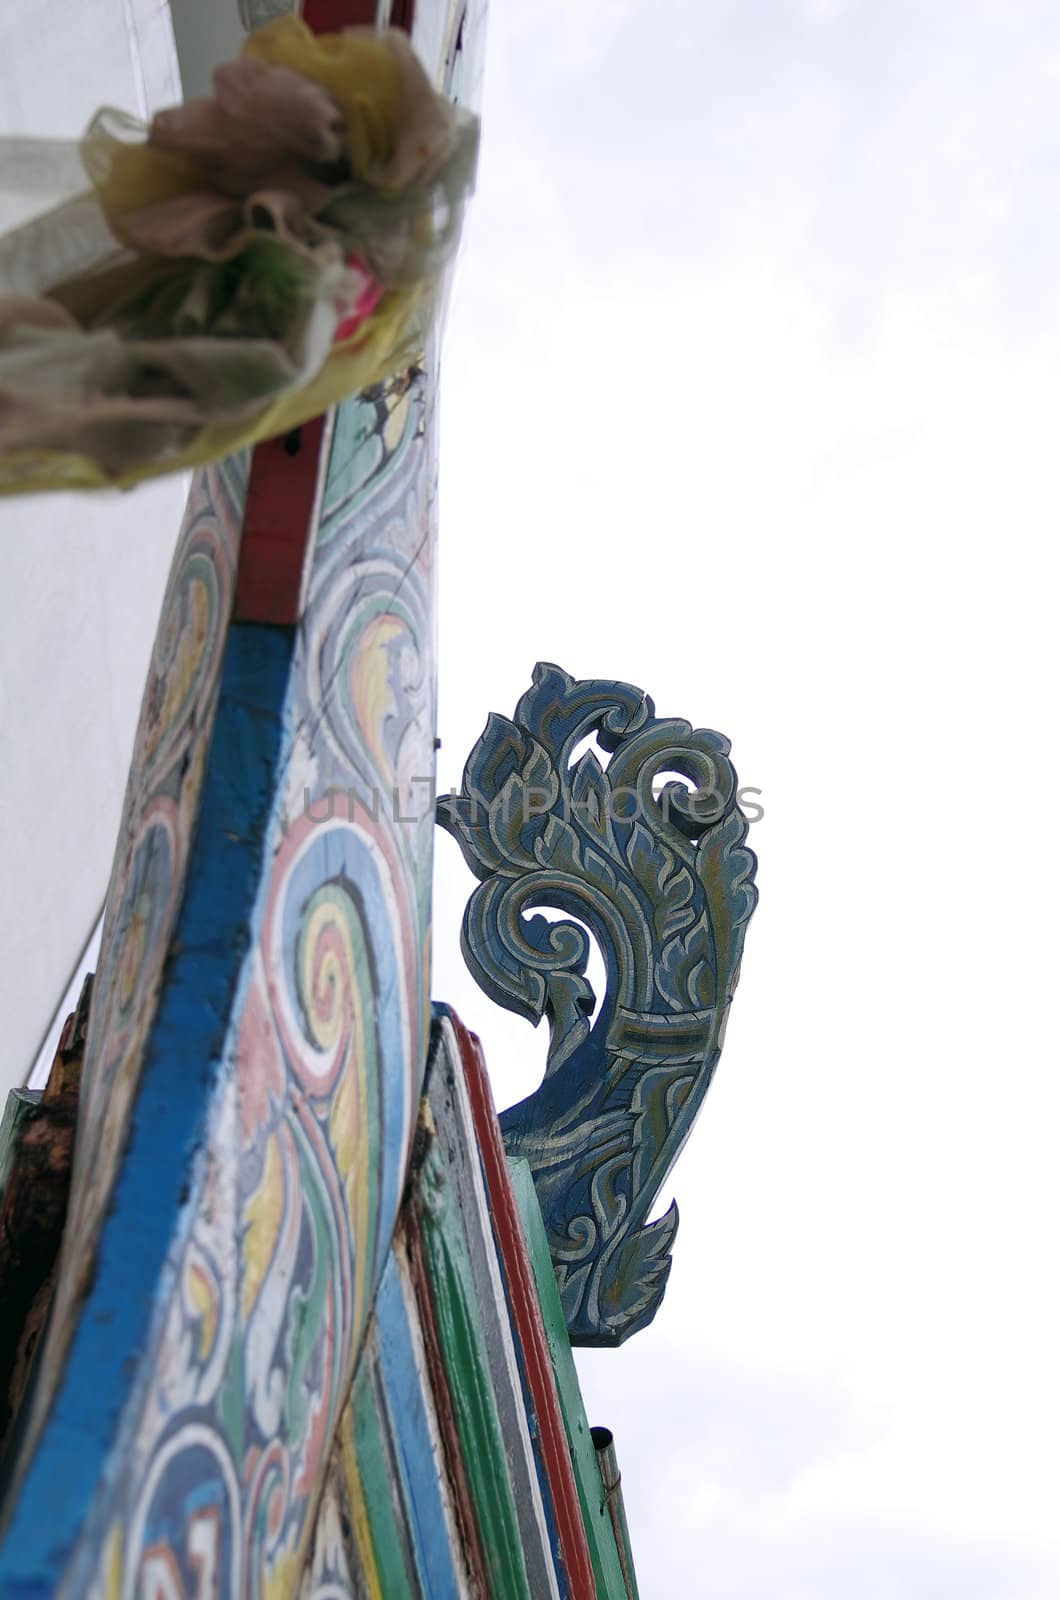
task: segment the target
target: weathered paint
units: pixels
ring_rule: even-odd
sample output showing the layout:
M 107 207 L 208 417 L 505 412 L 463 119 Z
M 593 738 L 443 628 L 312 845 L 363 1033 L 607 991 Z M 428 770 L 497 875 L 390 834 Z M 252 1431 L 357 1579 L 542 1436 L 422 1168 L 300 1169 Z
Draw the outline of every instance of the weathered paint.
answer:
M 471 1488 L 492 1592 L 518 1600 L 530 1600 L 529 1582 L 486 1352 L 485 1341 L 464 1234 L 433 1129 L 428 1131 L 426 1148 L 417 1178 L 413 1210 L 425 1262 L 431 1302 L 424 1319 L 434 1313 L 463 1460 Z
M 459 1045 L 492 1213 L 513 1328 L 517 1341 L 540 1453 L 542 1495 L 555 1520 L 557 1534 L 556 1567 L 561 1594 L 569 1592 L 574 1600 L 596 1600 L 597 1589 L 552 1363 L 523 1225 L 511 1180 L 480 1044 L 450 1009 L 445 1011 Z
M 443 1600 L 486 1592 L 471 1584 L 466 1550 L 455 1505 L 443 1433 L 403 1232 L 398 1233 L 392 1248 L 356 1374 L 351 1401 L 340 1424 L 336 1461 L 341 1474 L 340 1499 L 346 1514 L 344 1532 L 347 1565 L 365 1594 L 391 1600 L 428 1596 Z M 323 1533 L 318 1520 L 314 1544 Z
M 584 1415 L 539 1213 L 530 1220 L 533 1267 L 491 1106 L 494 1148 L 504 1182 L 488 1183 L 472 1100 L 485 1101 L 463 1081 L 465 1058 L 481 1069 L 469 1036 L 450 1012 L 438 1017 L 408 1190 L 355 1375 L 352 1400 L 340 1422 L 307 1560 L 302 1598 L 450 1596 L 455 1582 L 461 1595 L 541 1600 L 557 1594 L 625 1600 L 637 1593 L 626 1539 L 618 1550 L 615 1528 L 623 1527 L 612 1454 L 606 1493 Z M 495 1241 L 493 1193 L 506 1197 L 536 1307 L 535 1271 L 543 1271 L 551 1350 L 542 1325 L 541 1347 L 552 1414 L 561 1433 L 567 1511 L 574 1518 L 585 1557 L 584 1586 L 575 1591 L 553 1553 L 533 1478 L 534 1401 L 523 1401 L 516 1367 L 524 1349 Z M 514 1502 L 519 1495 L 538 1504 L 528 1522 Z M 515 1181 L 534 1208 L 533 1188 L 521 1171 Z
M 403 1228 L 395 1239 L 361 1355 L 350 1402 L 341 1418 L 307 1564 L 308 1592 L 347 1593 L 371 1600 L 451 1600 L 487 1594 L 481 1573 L 475 1582 L 452 1490 L 450 1466 L 437 1407 L 438 1395 L 424 1338 Z
M 504 1445 L 504 1460 L 498 1465 L 511 1483 L 529 1584 L 534 1600 L 560 1600 L 553 1543 L 546 1515 L 529 1428 L 527 1394 L 520 1374 L 464 1072 L 454 1028 L 447 1015 L 435 1018 L 427 1090 L 438 1147 L 443 1158 L 454 1215 L 464 1239 L 481 1326 L 483 1348 Z
M 351 786 L 388 782 L 410 733 L 420 760 L 432 723 L 430 674 L 421 676 L 417 695 L 357 697 L 359 673 L 388 686 L 371 632 L 381 604 L 402 584 L 404 663 L 428 613 L 416 553 L 430 565 L 429 500 L 420 489 L 426 387 L 420 376 L 400 396 L 396 444 L 381 475 L 372 427 L 364 429 L 365 449 L 336 455 L 341 435 L 335 431 L 305 621 L 296 635 L 281 719 L 284 738 L 261 859 L 265 870 L 245 923 L 250 939 L 223 1039 L 224 1090 L 214 1102 L 200 1184 L 190 1192 L 191 1232 L 173 1241 L 145 1395 L 130 1410 L 126 1470 L 97 1519 L 105 1528 L 124 1528 L 127 1570 L 165 1559 L 179 1570 L 190 1557 L 192 1464 L 210 1451 L 238 1491 L 213 1506 L 219 1555 L 239 1548 L 254 1586 L 284 1593 L 302 1569 L 329 1448 L 397 1215 L 424 1052 L 426 890 L 422 832 L 338 804 L 324 821 L 300 813 L 308 771 Z M 384 501 L 390 547 L 370 538 Z M 190 1417 L 184 1438 L 174 1427 L 174 1408 Z M 321 671 L 335 651 L 346 672 Z M 232 635 L 268 631 L 243 623 Z M 371 555 L 359 560 L 366 533 Z
M 384 1431 L 385 1403 L 379 1390 L 377 1333 L 373 1327 L 363 1348 L 352 1399 L 340 1425 L 343 1476 L 351 1511 L 351 1540 L 371 1600 L 404 1600 L 415 1595 L 412 1553 L 404 1537 L 395 1501 L 399 1481 L 392 1443 Z
M 513 1188 L 523 1221 L 531 1265 L 533 1270 L 555 1379 L 559 1394 L 595 1578 L 600 1600 L 627 1600 L 627 1590 L 591 1433 L 584 1410 L 563 1309 L 551 1259 L 549 1244 L 530 1166 L 523 1160 L 509 1161 Z
M 462 1451 L 454 1395 L 450 1388 L 439 1331 L 436 1325 L 422 1241 L 411 1213 L 405 1232 L 410 1283 L 416 1298 L 417 1321 L 436 1413 L 444 1460 L 442 1466 L 449 1483 L 460 1542 L 464 1552 L 472 1593 L 488 1593 L 489 1585 L 486 1554 L 471 1486 L 469 1470 Z
M 465 1092 L 459 1022 L 448 1014 L 439 1020 L 407 1197 L 362 1350 L 350 1405 L 341 1423 L 306 1567 L 323 1584 L 340 1569 L 348 1574 L 354 1595 L 449 1595 L 453 1581 L 470 1595 L 532 1600 L 575 1593 L 586 1598 L 614 1592 L 596 1583 L 552 1362 L 542 1329 L 541 1344 L 552 1415 L 561 1433 L 567 1515 L 574 1520 L 585 1559 L 585 1587 L 573 1591 L 564 1563 L 556 1563 L 534 1478 L 533 1400 L 524 1401 L 518 1370 L 523 1348 L 505 1290 L 469 1092 Z M 503 1190 L 519 1233 L 527 1280 L 533 1275 L 506 1167 Z M 535 1503 L 526 1519 L 516 1506 L 516 1496 Z M 341 1555 L 334 1547 L 337 1525 L 345 1544 Z M 497 1151 L 500 1133 L 491 1110 Z
M 377 1306 L 378 1347 L 397 1472 L 421 1590 L 441 1600 L 454 1600 L 466 1590 L 461 1547 L 446 1484 L 441 1436 L 435 1419 L 431 1387 L 419 1324 L 418 1308 L 405 1267 L 397 1250 L 390 1257 L 382 1279 Z

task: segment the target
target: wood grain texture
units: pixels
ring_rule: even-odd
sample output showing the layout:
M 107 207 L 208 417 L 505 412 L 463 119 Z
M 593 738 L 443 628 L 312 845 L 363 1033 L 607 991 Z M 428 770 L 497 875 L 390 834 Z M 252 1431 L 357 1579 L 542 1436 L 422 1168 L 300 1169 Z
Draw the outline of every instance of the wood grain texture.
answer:
M 530 1433 L 540 1428 L 530 1389 L 523 1387 L 517 1365 L 523 1353 L 502 1271 L 454 1019 L 447 1014 L 438 1019 L 405 1203 L 362 1349 L 351 1402 L 341 1422 L 305 1570 L 325 1582 L 327 1574 L 346 1573 L 351 1594 L 442 1594 L 456 1581 L 472 1596 L 532 1600 L 573 1593 L 564 1562 L 557 1562 L 535 1477 L 535 1455 Z M 584 1544 L 589 1596 L 596 1592 L 569 1450 L 564 1439 L 570 1513 Z M 564 1425 L 549 1352 L 544 1348 L 555 1419 L 561 1433 Z M 334 1549 L 337 1527 L 345 1544 L 341 1554 Z M 514 1210 L 515 1199 L 505 1171 L 507 1197 Z M 451 1563 L 444 1558 L 438 1539 L 451 1551 Z
M 524 1162 L 506 1166 L 492 1107 L 494 1160 L 501 1161 L 503 1183 L 492 1185 L 463 1076 L 465 1055 L 474 1056 L 473 1042 L 450 1012 L 439 1012 L 407 1195 L 358 1365 L 351 1405 L 342 1419 L 305 1571 L 336 1585 L 340 1571 L 351 1595 L 448 1594 L 453 1583 L 472 1596 L 530 1600 L 573 1594 L 628 1600 L 636 1591 L 609 1433 L 606 1451 L 588 1428 L 534 1187 Z M 538 1496 L 528 1484 L 535 1452 L 529 1438 L 548 1414 L 520 1384 L 515 1363 L 525 1360 L 524 1324 L 495 1243 L 493 1193 L 512 1211 L 526 1276 L 541 1330 L 541 1351 L 553 1420 L 562 1437 L 557 1483 L 566 1472 L 564 1508 L 584 1551 L 582 1574 L 553 1547 Z M 529 1524 L 516 1498 L 538 1503 Z M 608 1465 L 605 1485 L 598 1460 Z M 484 1106 L 480 1084 L 473 1096 Z
M 348 1539 L 355 1561 L 363 1574 L 365 1591 L 374 1598 L 402 1600 L 415 1596 L 417 1587 L 411 1544 L 405 1534 L 403 1509 L 398 1499 L 399 1482 L 393 1442 L 384 1430 L 386 1414 L 380 1389 L 378 1335 L 373 1326 L 363 1348 L 351 1402 L 340 1425 L 341 1466 L 350 1512 Z

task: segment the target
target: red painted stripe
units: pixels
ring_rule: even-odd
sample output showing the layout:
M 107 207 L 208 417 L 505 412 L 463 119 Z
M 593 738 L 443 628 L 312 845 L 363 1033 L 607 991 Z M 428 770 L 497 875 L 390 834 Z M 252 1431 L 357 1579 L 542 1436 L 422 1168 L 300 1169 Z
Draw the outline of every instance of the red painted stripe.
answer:
M 362 25 L 371 26 L 375 24 L 377 12 L 377 0 L 303 0 L 301 11 L 303 19 L 315 33 L 325 33 L 339 31 L 347 27 Z
M 234 621 L 291 625 L 298 622 L 304 568 L 308 553 L 319 473 L 323 470 L 322 445 L 324 418 L 320 416 L 289 435 L 261 442 L 254 450 L 249 479 L 236 584 Z M 334 32 L 350 26 L 375 25 L 378 0 L 304 0 L 301 16 L 314 33 Z M 401 0 L 394 23 L 411 31 L 414 0 Z
M 243 516 L 243 529 L 236 583 L 234 620 L 293 625 L 297 624 L 303 572 L 312 525 L 321 457 L 325 417 L 316 417 L 289 435 L 264 441 L 254 448 Z
M 552 1493 L 560 1544 L 571 1584 L 573 1600 L 597 1600 L 597 1592 L 566 1434 L 533 1275 L 518 1208 L 510 1182 L 500 1129 L 479 1041 L 449 1009 L 465 1072 L 476 1131 L 483 1161 L 497 1235 L 506 1270 L 513 1316 L 524 1355 L 526 1378 L 537 1414 L 542 1454 Z

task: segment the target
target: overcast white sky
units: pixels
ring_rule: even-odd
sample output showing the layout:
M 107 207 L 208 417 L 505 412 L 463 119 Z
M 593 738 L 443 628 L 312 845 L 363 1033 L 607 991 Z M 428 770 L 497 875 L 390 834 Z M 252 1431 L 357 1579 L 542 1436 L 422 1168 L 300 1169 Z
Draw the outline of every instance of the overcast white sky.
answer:
M 664 7 L 630 0 L 492 0 L 481 175 L 447 339 L 443 401 L 440 779 L 453 783 L 489 709 L 511 712 L 537 658 L 643 685 L 661 710 L 727 731 L 743 782 L 761 787 L 766 817 L 752 829 L 762 890 L 720 1072 L 671 1185 L 683 1212 L 670 1288 L 656 1323 L 626 1348 L 581 1361 L 591 1419 L 614 1428 L 644 1600 L 1056 1600 L 1060 1590 L 1060 1406 L 1056 1156 L 1060 1108 L 1053 1010 L 1057 873 L 1054 632 L 1060 346 L 1060 9 L 1053 0 L 673 0 Z M 118 732 L 82 751 L 83 683 L 110 685 L 114 725 L 131 729 L 155 608 L 129 596 L 158 593 L 180 508 L 162 485 L 118 528 L 104 503 L 58 502 L 33 574 L 17 537 L 0 550 L 0 584 L 20 596 L 3 638 L 5 803 L 20 825 L 6 854 L 5 1073 L 14 1078 L 34 1045 L 61 921 L 76 957 L 106 880 L 99 846 L 125 779 Z M 75 132 L 100 98 L 135 106 L 134 85 L 84 71 L 89 34 L 33 30 L 24 0 L 0 18 L 7 80 L 59 87 L 6 113 L 13 132 Z M 543 1066 L 545 1039 L 485 1001 L 462 969 L 456 931 L 470 879 L 451 840 L 439 835 L 435 988 L 483 1035 L 501 1103 L 526 1093 Z M 47 593 L 62 575 L 78 600 L 56 620 Z
M 452 784 L 490 708 L 510 713 L 537 659 L 641 684 L 660 709 L 728 732 L 742 781 L 762 788 L 766 817 L 752 829 L 761 890 L 721 1069 L 670 1186 L 683 1212 L 669 1292 L 655 1324 L 623 1349 L 580 1362 L 591 1418 L 614 1428 L 644 1600 L 1055 1600 L 1060 1591 L 1060 1415 L 1056 1144 L 1060 1110 L 1053 1011 L 1057 888 L 1054 626 L 1060 347 L 1060 10 L 1052 0 L 677 0 L 671 5 L 492 1 L 480 181 L 447 337 L 443 407 L 440 781 Z M 545 1038 L 486 1002 L 462 970 L 456 932 L 470 878 L 451 839 L 439 836 L 435 986 L 483 1036 L 500 1101 L 525 1093 L 543 1065 Z

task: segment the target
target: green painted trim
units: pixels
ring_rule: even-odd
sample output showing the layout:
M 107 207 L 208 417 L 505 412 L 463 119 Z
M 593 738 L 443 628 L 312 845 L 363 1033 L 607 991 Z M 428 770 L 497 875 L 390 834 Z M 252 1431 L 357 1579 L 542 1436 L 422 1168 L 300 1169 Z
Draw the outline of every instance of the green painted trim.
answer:
M 509 1600 L 532 1600 L 504 1440 L 495 1402 L 485 1340 L 478 1309 L 470 1260 L 441 1152 L 433 1140 L 419 1173 L 417 1204 L 424 1263 L 431 1293 L 436 1329 L 446 1370 L 462 1457 L 477 1516 L 493 1595 Z
M 522 1219 L 567 1435 L 599 1600 L 628 1600 L 628 1594 L 590 1429 L 587 1421 L 545 1227 L 530 1167 L 525 1159 L 508 1160 L 513 1188 Z
M 373 1556 L 378 1582 L 375 1591 L 389 1600 L 416 1600 L 416 1590 L 409 1575 L 407 1550 L 394 1499 L 396 1480 L 395 1469 L 383 1437 L 386 1420 L 376 1381 L 375 1334 L 373 1330 L 363 1345 L 351 1401 L 354 1454 L 372 1542 L 372 1551 L 363 1553 L 362 1559 Z

